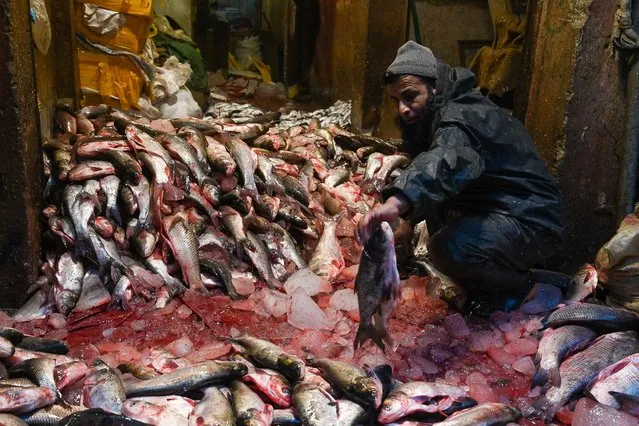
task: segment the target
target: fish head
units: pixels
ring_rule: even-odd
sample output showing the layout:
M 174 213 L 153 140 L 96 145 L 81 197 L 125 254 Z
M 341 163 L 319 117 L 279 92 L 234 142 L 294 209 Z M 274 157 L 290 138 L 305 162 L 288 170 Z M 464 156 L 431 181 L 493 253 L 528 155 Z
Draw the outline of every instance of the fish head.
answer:
M 356 380 L 353 384 L 352 389 L 354 394 L 358 395 L 364 405 L 375 409 L 379 408 L 382 402 L 383 390 L 381 382 L 375 375 L 367 372 L 368 378 Z
M 277 361 L 278 371 L 281 371 L 287 378 L 296 380 L 301 380 L 304 378 L 305 370 L 305 365 L 302 360 L 297 358 L 290 355 L 282 354 L 284 355 L 280 355 Z
M 385 399 L 382 405 L 378 419 L 379 422 L 384 424 L 392 422 L 407 415 L 412 400 L 404 392 L 397 392 Z
M 368 255 L 374 259 L 380 259 L 385 256 L 389 249 L 394 249 L 394 238 L 392 229 L 389 223 L 384 221 L 373 233 L 370 238 L 366 243 L 365 250 Z
M 289 407 L 292 402 L 292 390 L 289 384 L 285 382 L 274 377 L 271 377 L 266 384 L 266 388 L 270 397 L 271 397 L 274 402 L 283 407 Z

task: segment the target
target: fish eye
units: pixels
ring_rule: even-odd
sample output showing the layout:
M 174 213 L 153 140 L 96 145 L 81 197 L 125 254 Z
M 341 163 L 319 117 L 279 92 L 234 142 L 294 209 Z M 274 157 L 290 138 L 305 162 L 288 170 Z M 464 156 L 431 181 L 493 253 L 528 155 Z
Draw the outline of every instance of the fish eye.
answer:
M 290 395 L 291 393 L 291 389 L 289 388 L 283 388 L 282 391 L 283 394 L 286 395 Z

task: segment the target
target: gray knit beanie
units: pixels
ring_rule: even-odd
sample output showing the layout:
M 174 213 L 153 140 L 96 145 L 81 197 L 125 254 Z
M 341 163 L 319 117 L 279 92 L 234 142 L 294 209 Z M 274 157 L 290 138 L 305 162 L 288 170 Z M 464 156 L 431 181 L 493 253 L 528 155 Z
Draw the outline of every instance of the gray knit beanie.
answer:
M 398 49 L 396 57 L 392 64 L 386 69 L 386 75 L 391 75 L 410 74 L 435 79 L 437 78 L 437 60 L 431 50 L 413 41 L 408 41 Z

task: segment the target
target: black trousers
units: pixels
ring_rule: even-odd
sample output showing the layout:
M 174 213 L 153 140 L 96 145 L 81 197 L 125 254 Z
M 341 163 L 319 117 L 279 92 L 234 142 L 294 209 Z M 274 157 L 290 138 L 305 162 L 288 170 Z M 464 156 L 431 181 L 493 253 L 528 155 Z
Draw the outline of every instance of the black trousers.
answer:
M 429 253 L 432 261 L 438 269 L 465 287 L 471 295 L 481 293 L 488 295 L 522 297 L 528 293 L 534 284 L 530 269 L 541 265 L 558 251 L 561 241 L 549 237 L 512 217 L 495 213 L 482 214 L 462 215 L 451 220 L 431 235 L 429 242 Z

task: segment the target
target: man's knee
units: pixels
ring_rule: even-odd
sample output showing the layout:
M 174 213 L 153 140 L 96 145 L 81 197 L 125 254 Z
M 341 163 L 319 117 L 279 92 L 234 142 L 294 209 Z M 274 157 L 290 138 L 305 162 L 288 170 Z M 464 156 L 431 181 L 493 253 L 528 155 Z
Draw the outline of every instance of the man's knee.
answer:
M 443 228 L 432 236 L 429 241 L 428 249 L 431 260 L 437 269 L 446 275 L 458 281 L 463 281 L 472 276 L 480 269 L 481 260 L 473 257 L 469 250 L 465 250 L 463 244 L 459 244 L 457 240 L 460 236 L 448 228 Z

